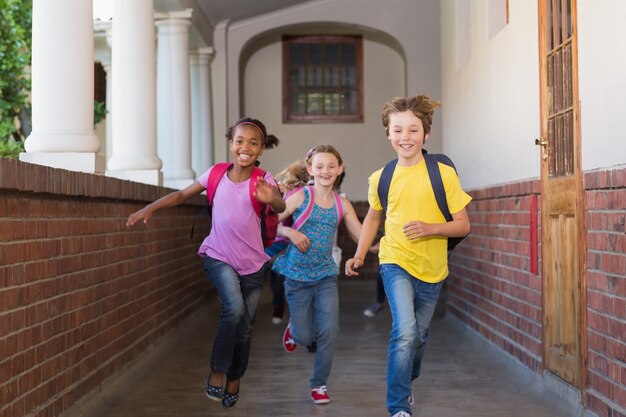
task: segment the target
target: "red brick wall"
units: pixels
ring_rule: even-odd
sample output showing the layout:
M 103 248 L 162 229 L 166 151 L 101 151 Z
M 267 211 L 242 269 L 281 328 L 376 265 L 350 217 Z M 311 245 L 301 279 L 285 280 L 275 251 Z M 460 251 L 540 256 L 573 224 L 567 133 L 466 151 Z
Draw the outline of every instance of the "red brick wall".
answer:
M 448 285 L 448 309 L 472 328 L 535 371 L 541 370 L 542 346 L 542 315 L 541 278 L 539 274 L 531 271 L 540 271 L 540 266 L 531 256 L 531 247 L 534 254 L 539 252 L 539 221 L 531 228 L 531 219 L 540 219 L 537 203 L 540 186 L 539 181 L 530 181 L 499 186 L 472 192 L 473 200 L 467 208 L 471 223 L 471 234 L 455 250 L 450 259 L 450 275 Z
M 103 381 L 135 360 L 146 349 L 202 304 L 208 295 L 208 286 L 196 251 L 206 227 L 197 231 L 194 239 L 189 238 L 190 225 L 204 203 L 201 196 L 184 206 L 158 213 L 147 226 L 139 225 L 131 229 L 124 226 L 127 215 L 171 190 L 104 177 L 43 167 L 0 158 L 0 417 L 57 416 L 83 396 L 97 389 Z
M 543 371 L 542 357 L 541 228 L 540 222 L 532 223 L 534 212 L 540 220 L 540 181 L 529 181 L 490 188 L 471 192 L 473 200 L 468 209 L 472 227 L 471 235 L 456 249 L 450 260 L 448 309 L 475 330 L 536 372 Z M 626 168 L 585 173 L 584 179 L 587 210 L 586 216 L 587 238 L 587 268 L 585 272 L 587 303 L 588 384 L 584 393 L 584 405 L 601 417 L 626 417 Z M 534 253 L 538 254 L 538 260 L 534 262 Z
M 588 172 L 584 177 L 587 205 L 587 269 L 586 273 L 587 301 L 588 374 L 589 384 L 585 398 L 589 407 L 601 417 L 626 417 L 626 221 L 626 168 L 613 170 Z

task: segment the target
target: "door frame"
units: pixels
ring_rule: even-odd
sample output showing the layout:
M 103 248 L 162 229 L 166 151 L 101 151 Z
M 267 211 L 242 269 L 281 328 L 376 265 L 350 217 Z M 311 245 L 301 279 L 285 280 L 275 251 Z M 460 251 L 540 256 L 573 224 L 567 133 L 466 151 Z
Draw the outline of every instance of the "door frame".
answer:
M 578 255 L 578 264 L 580 279 L 579 287 L 580 295 L 580 325 L 579 329 L 580 355 L 578 362 L 580 378 L 574 386 L 579 389 L 581 402 L 584 402 L 584 391 L 588 383 L 587 305 L 586 264 L 587 255 L 586 230 L 586 198 L 583 184 L 581 122 L 578 71 L 578 39 L 577 0 L 571 0 L 572 52 L 572 88 L 574 127 L 573 137 L 574 155 L 574 180 L 575 184 L 577 225 Z M 548 125 L 547 51 L 547 43 L 545 29 L 546 6 L 547 2 L 563 2 L 567 0 L 538 0 L 539 60 L 539 73 L 540 123 L 541 140 L 547 140 Z M 547 366 L 547 354 L 549 348 L 546 343 L 546 328 L 547 324 L 545 279 L 547 278 L 545 260 L 546 251 L 555 249 L 547 246 L 545 235 L 547 231 L 547 211 L 545 205 L 546 182 L 549 178 L 548 165 L 544 157 L 547 147 L 543 147 L 540 153 L 541 180 L 542 222 L 542 333 L 542 363 L 543 371 L 552 373 Z

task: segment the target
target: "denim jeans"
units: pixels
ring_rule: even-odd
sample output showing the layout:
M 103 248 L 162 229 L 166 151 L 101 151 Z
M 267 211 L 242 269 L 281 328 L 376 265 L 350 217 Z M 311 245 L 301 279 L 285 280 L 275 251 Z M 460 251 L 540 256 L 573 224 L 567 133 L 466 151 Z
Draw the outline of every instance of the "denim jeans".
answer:
M 270 277 L 270 284 L 273 295 L 273 306 L 281 309 L 284 308 L 285 299 L 284 294 L 284 276 L 270 269 L 269 271 Z M 266 254 L 274 259 L 279 254 L 288 246 L 289 241 L 277 241 L 269 247 L 264 250 Z
M 339 333 L 339 310 L 337 276 L 330 276 L 313 282 L 302 282 L 289 279 L 285 279 L 285 291 L 291 318 L 291 333 L 294 340 L 298 345 L 305 346 L 310 345 L 313 341 L 317 342 L 313 375 L 310 381 L 310 388 L 326 385 L 331 369 L 337 337 Z
M 429 327 L 441 288 L 442 282 L 434 284 L 428 283 L 415 278 L 402 268 L 394 264 L 384 264 L 379 266 L 392 318 L 392 328 L 390 334 L 387 363 L 387 408 L 391 415 L 400 411 L 412 413 L 407 399 L 411 393 L 411 387 L 412 381 L 418 378 L 420 374 L 422 360 L 428 336 Z
M 204 263 L 204 270 L 217 292 L 222 305 L 211 357 L 211 369 L 226 374 L 228 380 L 239 380 L 244 374 L 248 365 L 250 350 L 252 328 L 266 270 L 267 264 L 255 273 L 247 275 L 240 275 L 228 264 L 206 256 Z

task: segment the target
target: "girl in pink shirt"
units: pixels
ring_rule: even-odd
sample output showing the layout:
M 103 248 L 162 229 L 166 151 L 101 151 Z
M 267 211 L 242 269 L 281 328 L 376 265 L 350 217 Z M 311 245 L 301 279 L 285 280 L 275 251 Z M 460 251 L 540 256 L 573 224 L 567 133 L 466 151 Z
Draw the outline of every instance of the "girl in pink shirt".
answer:
M 235 405 L 239 397 L 239 386 L 248 364 L 252 326 L 269 258 L 264 252 L 260 220 L 253 207 L 250 196 L 250 180 L 258 158 L 266 150 L 278 145 L 278 139 L 272 135 L 268 135 L 264 124 L 255 119 L 246 118 L 240 120 L 228 129 L 227 136 L 233 160 L 233 164 L 218 182 L 212 202 L 212 228 L 199 249 L 199 255 L 204 257 L 204 269 L 218 293 L 222 306 L 211 358 L 211 371 L 206 383 L 206 394 L 210 399 L 222 402 L 223 406 L 229 408 Z M 126 224 L 130 227 L 141 220 L 146 223 L 157 210 L 176 206 L 207 189 L 211 168 L 193 184 L 182 190 L 171 193 L 130 215 Z M 256 184 L 254 196 L 259 202 L 270 205 L 274 212 L 279 213 L 285 210 L 285 203 L 274 184 L 271 174 L 267 173 Z

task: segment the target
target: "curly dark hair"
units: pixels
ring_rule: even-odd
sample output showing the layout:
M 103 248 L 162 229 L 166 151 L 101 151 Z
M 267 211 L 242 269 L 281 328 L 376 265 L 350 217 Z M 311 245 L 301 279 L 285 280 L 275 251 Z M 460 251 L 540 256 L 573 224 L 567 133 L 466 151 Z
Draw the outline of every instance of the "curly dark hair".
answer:
M 262 143 L 264 149 L 269 149 L 273 148 L 279 144 L 279 140 L 276 136 L 267 134 L 267 130 L 265 126 L 262 122 L 257 119 L 247 117 L 239 120 L 231 126 L 228 127 L 226 135 L 225 135 L 228 141 L 233 140 L 233 136 L 236 129 L 238 127 L 241 125 L 251 125 L 255 127 L 262 133 L 263 139 L 263 145 Z

